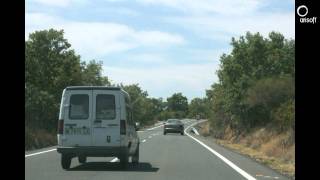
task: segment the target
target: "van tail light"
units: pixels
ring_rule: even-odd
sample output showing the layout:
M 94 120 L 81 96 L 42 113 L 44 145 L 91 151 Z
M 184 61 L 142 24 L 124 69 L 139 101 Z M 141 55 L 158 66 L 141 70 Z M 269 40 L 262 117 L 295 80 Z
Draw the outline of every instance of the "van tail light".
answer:
M 64 126 L 64 120 L 62 119 L 60 120 L 58 120 L 58 134 L 63 134 Z
M 126 133 L 126 121 L 124 120 L 120 120 L 120 133 L 121 135 L 125 135 Z

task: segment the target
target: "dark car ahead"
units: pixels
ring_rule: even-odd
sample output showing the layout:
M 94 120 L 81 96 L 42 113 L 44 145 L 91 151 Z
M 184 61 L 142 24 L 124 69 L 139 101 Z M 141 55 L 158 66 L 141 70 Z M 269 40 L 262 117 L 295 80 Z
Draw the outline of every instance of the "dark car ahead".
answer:
M 176 119 L 169 119 L 165 122 L 164 127 L 164 129 L 163 134 L 166 135 L 166 133 L 181 133 L 179 134 L 184 135 L 184 126 L 182 122 L 180 120 Z

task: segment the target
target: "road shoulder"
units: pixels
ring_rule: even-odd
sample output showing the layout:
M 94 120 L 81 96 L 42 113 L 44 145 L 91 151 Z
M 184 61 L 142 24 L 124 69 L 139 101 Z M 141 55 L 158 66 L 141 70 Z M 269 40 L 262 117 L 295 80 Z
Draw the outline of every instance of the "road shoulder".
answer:
M 224 147 L 218 144 L 210 137 L 204 137 L 200 135 L 197 135 L 193 133 L 189 133 L 190 129 L 188 129 L 189 134 L 193 137 L 197 139 L 224 156 L 226 158 L 238 166 L 241 166 L 242 169 L 247 172 L 254 177 L 258 179 L 267 179 L 265 178 L 272 179 L 294 179 L 294 178 L 283 175 L 267 166 L 264 165 L 251 158 L 250 157 L 239 153 L 229 148 Z

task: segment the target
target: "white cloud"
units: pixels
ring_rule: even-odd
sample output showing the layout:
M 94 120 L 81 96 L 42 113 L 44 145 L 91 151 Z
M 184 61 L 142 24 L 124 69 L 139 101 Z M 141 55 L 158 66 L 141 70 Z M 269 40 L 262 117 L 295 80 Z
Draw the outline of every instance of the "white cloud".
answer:
M 115 8 L 117 9 L 113 8 L 107 8 L 109 12 L 111 12 L 119 14 L 128 16 L 133 17 L 131 16 L 136 16 L 140 15 L 140 12 L 127 8 Z
M 175 92 L 181 92 L 186 95 L 189 99 L 195 97 L 205 96 L 205 89 L 209 88 L 211 84 L 217 81 L 217 78 L 215 73 L 218 68 L 218 65 L 213 63 L 208 63 L 204 64 L 182 65 L 172 65 L 162 66 L 154 68 L 134 68 L 114 67 L 104 66 L 104 74 L 116 83 L 130 84 L 134 84 L 138 83 L 143 89 L 147 90 L 150 96 L 155 97 L 166 97 L 170 96 Z M 196 92 L 196 94 L 192 93 Z
M 53 6 L 63 8 L 70 6 L 70 5 L 75 3 L 80 4 L 85 3 L 88 1 L 86 0 L 27 0 L 27 3 L 33 3 L 49 6 Z
M 280 32 L 290 38 L 294 38 L 295 34 L 295 16 L 294 11 L 290 12 L 282 12 L 278 10 L 277 12 L 265 11 L 269 8 L 277 8 L 278 2 L 269 0 L 196 0 L 198 1 L 190 0 L 135 0 L 138 2 L 145 5 L 160 5 L 172 8 L 185 13 L 183 16 L 169 17 L 164 18 L 165 22 L 171 22 L 174 24 L 178 24 L 182 26 L 186 29 L 195 32 L 200 37 L 212 39 L 226 42 L 230 42 L 232 36 L 243 35 L 246 31 L 259 32 L 265 36 L 270 32 L 274 30 Z M 286 3 L 294 9 L 294 4 L 292 4 L 291 0 L 287 0 L 283 2 Z M 259 11 L 263 8 L 265 8 L 264 12 Z
M 156 53 L 141 53 L 139 54 L 129 54 L 129 59 L 125 62 L 142 63 L 147 65 L 150 64 L 158 64 L 156 65 L 162 64 L 160 65 L 168 64 L 170 60 L 164 54 Z
M 25 18 L 25 28 L 26 32 L 25 33 L 26 37 L 25 35 L 26 40 L 28 38 L 28 34 L 34 31 L 34 30 L 41 29 L 52 26 L 52 25 L 56 24 L 60 24 L 64 21 L 62 19 L 44 14 L 40 13 L 26 13 Z
M 164 66 L 169 67 L 186 64 L 191 65 L 205 64 L 209 64 L 218 65 L 220 57 L 223 53 L 230 53 L 231 48 L 221 49 L 201 49 L 185 48 L 178 51 L 176 50 L 174 53 L 170 51 L 154 51 L 130 52 L 126 53 L 125 56 L 116 57 L 118 67 L 126 67 L 130 66 L 131 67 L 152 68 L 161 66 L 162 67 Z M 113 64 L 108 61 L 105 62 L 108 64 Z
M 196 0 L 198 1 L 192 0 L 135 0 L 138 2 L 147 5 L 161 5 L 173 8 L 192 14 L 214 13 L 223 14 L 231 14 L 235 15 L 236 14 L 244 14 L 249 13 L 255 10 L 261 6 L 263 4 L 262 1 L 256 0 Z
M 136 39 L 140 40 L 141 43 L 147 45 L 152 45 L 165 44 L 169 43 L 170 44 L 180 44 L 184 43 L 184 38 L 181 36 L 179 36 L 171 34 L 158 31 L 142 31 L 138 32 L 134 35 Z
M 111 15 L 114 17 L 129 17 L 131 18 L 141 16 L 142 12 L 135 9 L 134 9 L 127 7 L 119 6 L 115 7 L 111 5 L 97 6 L 96 5 L 94 2 L 95 1 L 90 2 L 93 3 L 90 5 L 94 7 L 94 9 L 90 7 L 90 11 L 92 9 L 96 15 L 97 14 Z
M 288 38 L 295 38 L 295 16 L 294 12 L 291 13 L 258 13 L 251 15 L 233 16 L 229 15 L 219 16 L 213 16 L 209 15 L 205 16 L 193 16 L 185 17 L 165 18 L 164 20 L 171 23 L 180 25 L 191 30 L 201 37 L 206 38 L 223 41 L 230 42 L 232 36 L 236 36 L 243 35 L 248 31 L 253 32 L 259 32 L 266 37 L 271 31 L 275 31 L 280 32 Z
M 126 25 L 122 24 L 103 22 L 79 22 L 69 21 L 61 18 L 39 13 L 26 13 L 26 40 L 29 33 L 34 31 L 52 28 L 65 30 L 65 36 L 72 45 L 72 46 L 78 53 L 86 58 L 95 58 L 104 56 L 116 52 L 120 52 L 139 47 L 148 47 L 150 46 L 162 48 L 172 45 L 178 45 L 184 43 L 184 39 L 182 36 L 159 31 L 142 31 L 134 29 Z
M 216 64 L 219 63 L 220 56 L 224 53 L 228 54 L 229 53 L 231 52 L 231 48 L 225 48 L 217 49 L 219 48 L 212 49 L 214 48 L 210 49 L 206 48 L 208 49 L 187 49 L 185 53 L 187 57 L 191 59 L 193 63 L 203 63 L 212 62 Z

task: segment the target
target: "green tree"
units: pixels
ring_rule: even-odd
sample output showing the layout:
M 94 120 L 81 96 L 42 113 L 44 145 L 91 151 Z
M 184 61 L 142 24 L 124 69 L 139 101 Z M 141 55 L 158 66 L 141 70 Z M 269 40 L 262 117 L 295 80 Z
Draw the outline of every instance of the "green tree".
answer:
M 219 82 L 213 85 L 207 92 L 207 96 L 210 106 L 209 114 L 212 122 L 217 126 L 224 128 L 230 126 L 236 129 L 241 129 L 245 130 L 258 125 L 263 125 L 274 121 L 272 114 L 282 103 L 294 98 L 294 78 L 295 74 L 294 67 L 295 62 L 294 55 L 294 51 L 295 45 L 294 40 L 286 40 L 282 34 L 275 32 L 271 32 L 268 39 L 263 37 L 258 33 L 254 34 L 249 32 L 242 36 L 238 39 L 232 38 L 231 44 L 233 49 L 230 54 L 223 54 L 220 58 L 220 68 L 217 72 Z
M 182 93 L 174 93 L 172 96 L 167 98 L 167 107 L 169 111 L 173 111 L 175 113 L 175 117 L 177 118 L 181 118 L 186 117 L 186 116 L 188 112 L 188 102 L 187 97 L 183 96 Z
M 192 99 L 189 105 L 188 110 L 189 108 L 188 116 L 192 118 L 194 118 L 198 115 L 200 115 L 201 118 L 205 118 L 208 117 L 208 103 L 206 98 L 195 98 L 193 99 Z
M 164 109 L 164 103 L 162 98 L 148 98 L 148 99 L 150 103 L 152 116 L 153 116 L 153 119 L 160 120 L 160 115 L 162 111 L 163 113 Z
M 91 60 L 87 65 L 84 61 L 81 65 L 82 73 L 82 85 L 97 86 L 110 86 L 111 84 L 106 76 L 102 76 L 102 62 L 96 62 L 95 60 Z
M 150 121 L 148 111 L 150 108 L 150 102 L 149 102 L 146 100 L 148 95 L 148 93 L 140 88 L 138 84 L 126 85 L 122 85 L 121 83 L 120 87 L 121 87 L 130 95 L 132 106 L 133 120 L 139 122 L 146 125 L 147 121 Z
M 268 78 L 262 79 L 256 82 L 252 87 L 248 89 L 245 103 L 246 102 L 248 106 L 248 113 L 250 113 L 249 119 L 251 122 L 251 124 L 258 125 L 264 125 L 270 123 L 273 119 L 272 114 L 276 109 L 280 107 L 280 105 L 288 101 L 289 100 L 294 99 L 294 82 L 291 76 L 284 76 L 286 77 Z
M 55 129 L 57 116 L 57 112 L 58 112 L 62 89 L 67 85 L 74 84 L 76 85 L 81 83 L 80 57 L 75 54 L 67 40 L 63 36 L 63 30 L 59 31 L 51 29 L 49 30 L 37 31 L 30 34 L 29 38 L 26 42 L 25 55 L 26 53 L 25 66 L 26 105 L 25 109 L 27 114 L 26 119 L 30 124 L 30 121 L 36 122 L 40 126 L 47 129 Z
M 36 31 L 30 34 L 28 39 L 25 43 L 25 125 L 32 129 L 42 128 L 55 133 L 62 91 L 66 86 L 87 85 L 106 85 L 110 84 L 107 78 L 101 75 L 102 69 L 102 62 L 97 63 L 93 60 L 87 65 L 83 62 L 80 61 L 80 56 L 75 54 L 75 50 L 71 49 L 71 44 L 63 37 L 64 31 L 60 30 L 49 29 L 49 30 Z

